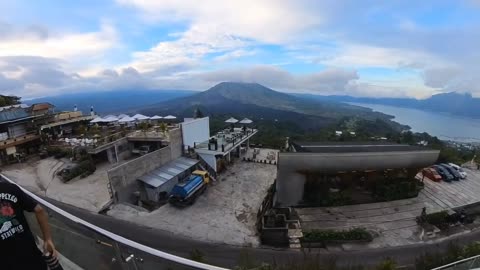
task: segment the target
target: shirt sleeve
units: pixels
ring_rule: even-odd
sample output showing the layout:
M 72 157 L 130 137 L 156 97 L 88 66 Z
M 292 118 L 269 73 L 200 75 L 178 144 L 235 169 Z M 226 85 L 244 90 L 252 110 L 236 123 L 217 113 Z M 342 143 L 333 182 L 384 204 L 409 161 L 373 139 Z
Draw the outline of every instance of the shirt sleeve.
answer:
M 19 205 L 23 208 L 23 210 L 28 212 L 32 212 L 35 210 L 34 209 L 38 203 L 32 198 L 19 188 L 18 186 L 14 185 L 16 190 L 18 201 Z

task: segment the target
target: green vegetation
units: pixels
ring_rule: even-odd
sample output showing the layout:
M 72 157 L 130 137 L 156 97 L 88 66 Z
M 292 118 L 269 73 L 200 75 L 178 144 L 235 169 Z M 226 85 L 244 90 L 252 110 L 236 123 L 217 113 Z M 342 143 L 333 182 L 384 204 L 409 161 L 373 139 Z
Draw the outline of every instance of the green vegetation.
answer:
M 10 96 L 0 95 L 0 107 L 6 106 L 19 104 L 21 98 L 16 96 Z
M 50 147 L 47 151 L 47 153 L 54 153 L 56 158 L 60 157 L 64 157 L 68 151 L 69 156 L 74 158 L 78 163 L 77 165 L 72 168 L 62 169 L 58 174 L 63 182 L 67 182 L 80 175 L 82 179 L 83 178 L 94 173 L 96 169 L 95 163 L 87 152 L 83 149 L 76 151 L 72 156 L 72 151 L 69 149 L 64 149 L 57 147 Z
M 58 147 L 54 147 L 50 146 L 46 148 L 46 151 L 48 156 L 52 156 L 57 159 L 58 159 L 66 157 L 71 157 L 72 155 L 72 150 L 70 149 Z
M 461 247 L 452 243 L 448 247 L 446 252 L 428 252 L 423 254 L 416 259 L 415 265 L 415 269 L 420 270 L 428 270 L 460 260 L 474 256 L 480 255 L 480 242 L 475 242 L 464 246 L 465 247 Z
M 420 191 L 423 187 L 422 183 L 414 179 L 399 179 L 399 181 L 389 181 L 389 179 L 381 179 L 374 182 L 372 194 L 376 201 L 389 201 L 410 198 L 416 197 Z
M 449 215 L 447 211 L 442 211 L 438 212 L 432 213 L 425 215 L 424 215 L 417 217 L 417 223 L 421 224 L 425 223 L 430 224 L 442 229 L 446 228 L 449 224 L 449 220 L 448 219 Z
M 234 269 L 240 270 L 365 270 L 369 269 L 382 270 L 390 270 L 399 269 L 399 266 L 395 260 L 391 258 L 387 258 L 381 261 L 376 265 L 370 266 L 354 265 L 346 267 L 341 267 L 337 265 L 336 261 L 332 256 L 332 259 L 321 260 L 318 256 L 305 257 L 304 261 L 299 261 L 293 260 L 284 264 L 273 263 L 269 264 L 256 262 L 252 256 L 241 252 L 240 257 L 239 266 Z M 480 242 L 473 242 L 462 247 L 452 243 L 449 244 L 446 251 L 438 252 L 429 252 L 422 254 L 415 259 L 415 266 L 406 269 L 429 270 L 438 267 L 460 260 L 478 255 L 480 255 Z M 468 269 L 468 265 L 465 265 L 465 269 Z
M 205 263 L 206 263 L 205 257 L 204 253 L 197 249 L 195 249 L 190 252 L 190 259 L 198 262 Z
M 340 231 L 330 230 L 313 230 L 304 232 L 304 236 L 302 240 L 306 242 L 313 242 L 334 241 L 349 241 L 353 240 L 362 241 L 372 241 L 373 237 L 366 229 L 362 228 L 355 228 L 353 229 Z

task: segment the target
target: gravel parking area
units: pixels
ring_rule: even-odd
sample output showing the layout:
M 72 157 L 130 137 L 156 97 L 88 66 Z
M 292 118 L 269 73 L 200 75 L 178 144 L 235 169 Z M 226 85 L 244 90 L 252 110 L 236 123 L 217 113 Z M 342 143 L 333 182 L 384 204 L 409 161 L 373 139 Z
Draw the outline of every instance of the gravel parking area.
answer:
M 23 163 L 13 164 L 2 168 L 2 173 L 15 182 L 21 185 L 31 191 L 50 198 L 85 209 L 96 212 L 100 210 L 110 199 L 107 186 L 108 182 L 107 170 L 111 168 L 110 164 L 106 163 L 98 165 L 95 173 L 82 179 L 76 178 L 64 184 L 55 174 L 67 165 L 68 160 L 59 160 L 52 158 L 45 159 L 36 159 Z
M 218 181 L 211 184 L 203 195 L 199 197 L 193 205 L 183 209 L 176 208 L 168 204 L 163 206 L 156 210 L 149 213 L 127 205 L 116 205 L 107 214 L 114 217 L 134 222 L 146 226 L 171 232 L 175 234 L 211 242 L 245 246 L 257 246 L 259 242 L 255 227 L 256 215 L 268 188 L 273 182 L 276 175 L 276 165 L 237 161 L 221 174 Z

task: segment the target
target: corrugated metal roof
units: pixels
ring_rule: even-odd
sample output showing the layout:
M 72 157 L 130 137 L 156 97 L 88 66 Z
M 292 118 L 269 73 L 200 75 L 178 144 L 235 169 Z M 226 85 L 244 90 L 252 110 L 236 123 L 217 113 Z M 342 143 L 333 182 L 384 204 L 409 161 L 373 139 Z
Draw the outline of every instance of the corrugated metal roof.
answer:
M 138 178 L 138 180 L 143 182 L 154 187 L 159 187 L 168 181 L 191 168 L 199 162 L 197 160 L 181 157 L 170 162 L 163 166 L 153 170 L 150 172 Z
M 12 107 L 14 108 L 7 109 L 0 111 L 0 123 L 15 120 L 30 117 L 29 113 L 24 109 L 26 108 L 16 107 Z

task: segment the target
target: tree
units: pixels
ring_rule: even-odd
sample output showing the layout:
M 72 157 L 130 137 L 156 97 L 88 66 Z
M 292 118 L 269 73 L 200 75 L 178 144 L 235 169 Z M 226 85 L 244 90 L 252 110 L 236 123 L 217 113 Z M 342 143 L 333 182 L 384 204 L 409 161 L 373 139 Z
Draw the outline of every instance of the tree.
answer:
M 21 98 L 17 96 L 10 96 L 0 95 L 0 107 L 5 106 L 15 105 L 20 103 L 20 100 Z
M 200 111 L 201 110 L 197 107 L 194 112 L 194 116 L 192 116 L 196 119 L 199 118 L 203 118 L 204 116 L 204 114 Z

